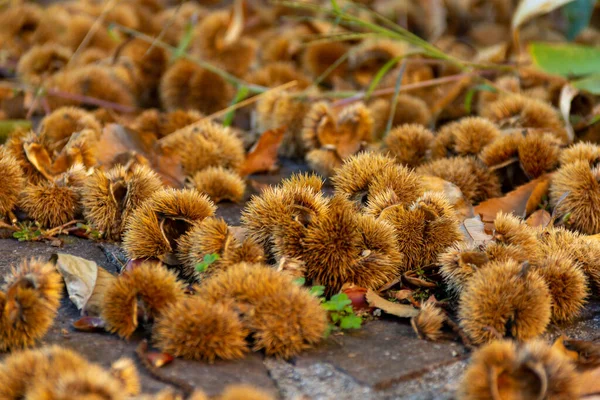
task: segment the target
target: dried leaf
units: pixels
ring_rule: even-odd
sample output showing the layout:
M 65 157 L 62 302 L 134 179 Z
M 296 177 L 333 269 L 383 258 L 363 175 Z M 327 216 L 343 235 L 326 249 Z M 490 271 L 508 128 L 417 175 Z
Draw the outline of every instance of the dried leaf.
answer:
M 73 325 L 74 328 L 79 331 L 90 332 L 97 332 L 104 331 L 105 327 L 105 321 L 98 317 L 85 316 L 74 322 Z
M 470 241 L 476 245 L 482 245 L 487 243 L 493 239 L 493 236 L 485 232 L 485 224 L 482 221 L 480 215 L 473 218 L 469 218 L 465 219 L 461 225 L 461 230 L 465 234 L 466 240 Z
M 83 309 L 92 295 L 96 282 L 98 274 L 98 265 L 93 261 L 67 254 L 61 253 L 52 254 L 51 260 L 55 265 L 58 271 L 62 276 L 64 280 L 70 300 L 75 304 L 78 309 Z
M 277 271 L 286 273 L 296 278 L 304 278 L 306 273 L 306 266 L 304 262 L 300 260 L 286 257 L 281 257 L 277 270 Z
M 394 295 L 396 299 L 401 301 L 403 300 L 407 300 L 411 299 L 413 294 L 413 290 L 408 289 L 404 289 L 397 291 Z
M 176 188 L 182 188 L 185 181 L 185 176 L 181 161 L 179 156 L 175 154 L 173 149 L 162 146 L 160 142 L 157 142 L 153 149 L 153 152 L 150 157 L 150 162 L 152 167 L 160 177 L 163 183 L 168 186 Z
M 536 211 L 527 218 L 526 222 L 529 226 L 534 227 L 539 227 L 544 228 L 548 226 L 552 220 L 552 215 L 545 210 L 541 209 Z
M 437 284 L 433 282 L 428 281 L 424 279 L 417 277 L 415 272 L 413 271 L 408 271 L 402 275 L 402 279 L 404 280 L 406 284 L 417 287 L 428 288 L 436 288 Z
M 552 173 L 547 175 L 547 179 L 543 180 L 538 183 L 534 189 L 527 202 L 526 207 L 526 216 L 529 215 L 537 210 L 539 205 L 543 202 L 544 198 L 547 198 L 549 188 L 550 184 Z
M 119 124 L 108 124 L 103 129 L 97 148 L 97 156 L 99 163 L 106 168 L 111 168 L 120 155 L 131 153 L 145 155 L 150 151 L 150 145 L 142 140 L 140 134 Z
M 100 315 L 105 292 L 108 286 L 117 278 L 109 272 L 103 268 L 98 268 L 98 272 L 95 286 L 93 290 L 92 294 L 85 305 L 82 311 L 87 315 L 94 316 Z
M 559 99 L 559 103 L 560 109 L 563 119 L 565 122 L 565 126 L 568 136 L 570 142 L 574 141 L 575 134 L 572 125 L 570 121 L 570 115 L 571 105 L 572 101 L 579 92 L 580 91 L 569 84 L 566 84 L 562 87 Z
M 510 192 L 503 197 L 489 199 L 481 203 L 475 207 L 475 213 L 481 216 L 487 230 L 493 229 L 493 223 L 499 211 L 506 213 L 512 213 L 520 217 L 525 217 L 529 200 L 536 191 L 539 185 L 546 185 L 550 175 L 544 175 L 523 185 Z
M 180 188 L 184 185 L 184 174 L 179 157 L 174 150 L 165 146 L 152 135 L 143 135 L 136 131 L 119 124 L 109 124 L 104 127 L 98 146 L 98 161 L 106 170 L 117 164 L 128 166 L 132 164 L 141 164 L 150 166 L 161 178 L 164 184 L 171 187 Z
M 265 131 L 247 155 L 246 159 L 240 171 L 240 175 L 244 176 L 259 172 L 265 172 L 271 170 L 277 160 L 277 152 L 285 131 L 286 127 L 281 127 L 279 128 Z
M 473 207 L 469 201 L 467 200 L 458 186 L 441 178 L 433 176 L 423 176 L 421 179 L 423 186 L 426 191 L 434 191 L 443 193 L 452 206 L 460 220 L 473 217 L 475 216 Z
M 52 167 L 52 161 L 46 149 L 41 145 L 37 143 L 28 143 L 23 145 L 26 156 L 29 161 L 46 179 L 51 180 L 54 175 Z
M 244 26 L 244 0 L 235 0 L 232 13 L 232 19 L 230 24 L 228 27 L 222 42 L 223 46 L 228 46 L 232 44 L 238 40 L 242 33 Z
M 170 363 L 174 360 L 175 357 L 167 353 L 155 352 L 147 352 L 146 356 L 148 360 L 154 367 L 159 368 Z
M 409 318 L 413 317 L 417 315 L 419 311 L 412 306 L 396 303 L 386 300 L 374 292 L 373 290 L 369 289 L 366 294 L 366 299 L 371 307 L 378 308 L 387 313 L 403 318 Z
M 522 0 L 514 14 L 512 20 L 512 30 L 514 31 L 518 29 L 518 27 L 527 21 L 537 16 L 542 15 L 573 1 L 574 0 Z

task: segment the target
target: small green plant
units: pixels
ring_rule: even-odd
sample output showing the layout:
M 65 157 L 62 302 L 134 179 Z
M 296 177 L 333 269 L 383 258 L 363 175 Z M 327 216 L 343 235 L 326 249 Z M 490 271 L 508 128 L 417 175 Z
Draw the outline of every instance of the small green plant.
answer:
M 14 232 L 13 235 L 14 238 L 18 239 L 18 241 L 31 241 L 39 239 L 42 235 L 42 232 L 39 226 L 31 222 L 24 222 L 18 224 L 19 230 Z
M 330 317 L 333 324 L 333 329 L 337 329 L 337 326 L 342 329 L 359 329 L 362 324 L 362 319 L 355 314 L 351 304 L 352 302 L 344 292 L 333 296 L 327 301 L 322 302 L 322 307 L 329 312 Z
M 205 272 L 209 266 L 215 262 L 220 258 L 218 254 L 214 253 L 210 254 L 206 254 L 204 257 L 202 262 L 198 263 L 195 267 L 196 271 L 197 271 L 201 273 Z
M 96 240 L 101 239 L 104 233 L 94 229 L 89 225 L 87 225 L 82 223 L 78 223 L 77 222 L 76 227 L 85 231 L 85 234 L 91 239 Z
M 334 295 L 328 299 L 324 298 L 325 286 L 313 286 L 308 290 L 312 295 L 320 299 L 322 307 L 328 312 L 330 320 L 325 336 L 325 337 L 329 336 L 332 332 L 342 329 L 359 329 L 362 324 L 362 318 L 356 315 L 352 306 L 352 302 L 345 293 L 341 293 Z M 293 281 L 299 285 L 304 285 L 304 278 L 299 278 Z

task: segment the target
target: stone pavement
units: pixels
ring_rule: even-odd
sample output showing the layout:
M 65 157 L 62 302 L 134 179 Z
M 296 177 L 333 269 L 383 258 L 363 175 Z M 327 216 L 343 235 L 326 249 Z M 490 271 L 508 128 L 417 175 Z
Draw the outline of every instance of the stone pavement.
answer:
M 177 377 L 212 394 L 217 394 L 228 384 L 241 382 L 250 383 L 279 394 L 284 399 L 452 399 L 452 392 L 465 367 L 465 351 L 460 344 L 449 340 L 435 343 L 419 340 L 407 321 L 387 318 L 368 322 L 358 331 L 332 336 L 316 348 L 288 361 L 266 358 L 262 353 L 252 353 L 244 359 L 235 361 L 218 361 L 213 364 L 178 359 L 162 369 L 164 374 Z M 142 338 L 141 332 L 127 342 L 107 333 L 87 333 L 75 331 L 71 324 L 79 318 L 79 313 L 71 302 L 65 297 L 54 326 L 43 340 L 43 344 L 58 344 L 75 349 L 91 360 L 106 366 L 122 356 L 134 356 L 134 349 Z M 63 248 L 52 247 L 48 243 L 22 242 L 8 239 L 0 240 L 0 275 L 5 275 L 10 265 L 16 264 L 23 258 L 32 256 L 46 258 L 58 251 L 90 259 L 112 272 L 116 272 L 117 265 L 107 257 L 100 244 L 73 237 L 66 237 Z M 591 301 L 581 318 L 566 327 L 550 327 L 548 337 L 555 337 L 562 332 L 573 338 L 590 340 L 596 337 L 600 324 L 600 302 Z M 143 390 L 153 392 L 166 386 L 142 371 Z M 115 245 L 113 251 L 119 250 Z

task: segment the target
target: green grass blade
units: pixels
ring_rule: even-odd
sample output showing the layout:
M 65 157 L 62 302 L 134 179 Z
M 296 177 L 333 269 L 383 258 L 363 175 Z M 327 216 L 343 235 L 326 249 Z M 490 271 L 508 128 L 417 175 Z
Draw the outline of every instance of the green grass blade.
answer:
M 235 96 L 230 105 L 231 106 L 232 106 L 238 103 L 246 98 L 249 93 L 249 90 L 247 86 L 246 86 L 241 85 L 237 91 Z M 232 110 L 226 114 L 224 118 L 223 125 L 225 126 L 229 126 L 232 124 L 235 113 L 235 110 Z

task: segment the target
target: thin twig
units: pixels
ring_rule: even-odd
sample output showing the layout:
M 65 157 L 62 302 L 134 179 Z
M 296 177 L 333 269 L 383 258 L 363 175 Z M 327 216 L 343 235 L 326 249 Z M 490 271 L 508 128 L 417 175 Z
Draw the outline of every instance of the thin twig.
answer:
M 194 63 L 205 69 L 218 75 L 230 83 L 236 86 L 247 86 L 250 91 L 256 93 L 261 93 L 269 90 L 269 88 L 253 84 L 248 83 L 242 80 L 214 65 L 205 61 L 199 59 L 184 52 L 181 57 Z M 115 23 L 114 26 L 122 31 L 149 43 L 155 43 L 155 45 L 166 50 L 173 52 L 177 50 L 176 48 L 162 41 L 130 28 Z
M 109 0 L 105 6 L 101 13 L 91 26 L 86 35 L 80 44 L 69 60 L 66 67 L 68 67 L 76 60 L 79 55 L 85 48 L 101 25 L 102 25 L 106 16 L 114 7 L 119 0 Z
M 178 378 L 163 375 L 147 358 L 148 344 L 148 340 L 142 340 L 136 349 L 135 352 L 139 360 L 142 365 L 152 377 L 160 382 L 168 384 L 182 391 L 186 398 L 190 396 L 195 390 L 193 386 Z
M 95 105 L 104 108 L 113 109 L 120 112 L 125 113 L 132 113 L 136 112 L 136 108 L 129 106 L 108 101 L 100 99 L 79 94 L 71 93 L 55 89 L 47 89 L 47 95 L 72 100 L 87 104 Z
M 47 239 L 48 238 L 52 238 L 56 235 L 61 233 L 64 230 L 69 227 L 78 223 L 83 223 L 86 221 L 80 220 L 72 220 L 62 225 L 48 230 L 43 233 L 43 237 Z
M 389 133 L 392 127 L 399 95 L 401 87 L 401 83 L 407 66 L 406 60 L 403 60 L 402 64 L 401 64 L 399 73 L 397 77 L 394 89 L 394 93 L 391 105 L 391 110 L 387 120 L 385 132 L 383 137 L 385 138 Z
M 8 229 L 16 232 L 20 230 L 19 228 L 13 225 L 8 224 L 2 221 L 0 221 L 0 229 Z
M 446 319 L 446 324 L 458 335 L 464 347 L 470 351 L 474 348 L 474 346 L 472 342 L 460 327 L 460 326 L 453 321 L 449 318 Z
M 173 24 L 184 2 L 180 1 L 172 15 L 170 16 L 165 25 L 151 44 L 145 53 L 144 57 L 148 55 L 156 46 L 156 42 L 162 40 L 167 31 Z
M 243 107 L 253 103 L 257 101 L 264 96 L 271 93 L 288 89 L 297 85 L 297 81 L 294 80 L 281 85 L 271 89 L 267 91 L 230 106 L 226 108 L 209 115 L 194 123 L 195 124 L 188 125 L 188 127 L 202 123 L 204 121 L 216 118 Z
M 443 84 L 456 81 L 475 74 L 477 73 L 464 73 L 440 78 L 433 79 L 416 83 L 403 85 L 399 91 L 404 92 L 429 87 Z M 332 92 L 325 95 L 334 96 L 340 95 L 349 97 L 337 101 L 332 104 L 333 107 L 337 107 L 344 106 L 363 99 L 366 95 L 366 92 L 342 92 L 340 93 Z M 393 94 L 396 88 L 385 88 L 373 91 L 371 97 L 381 96 Z

